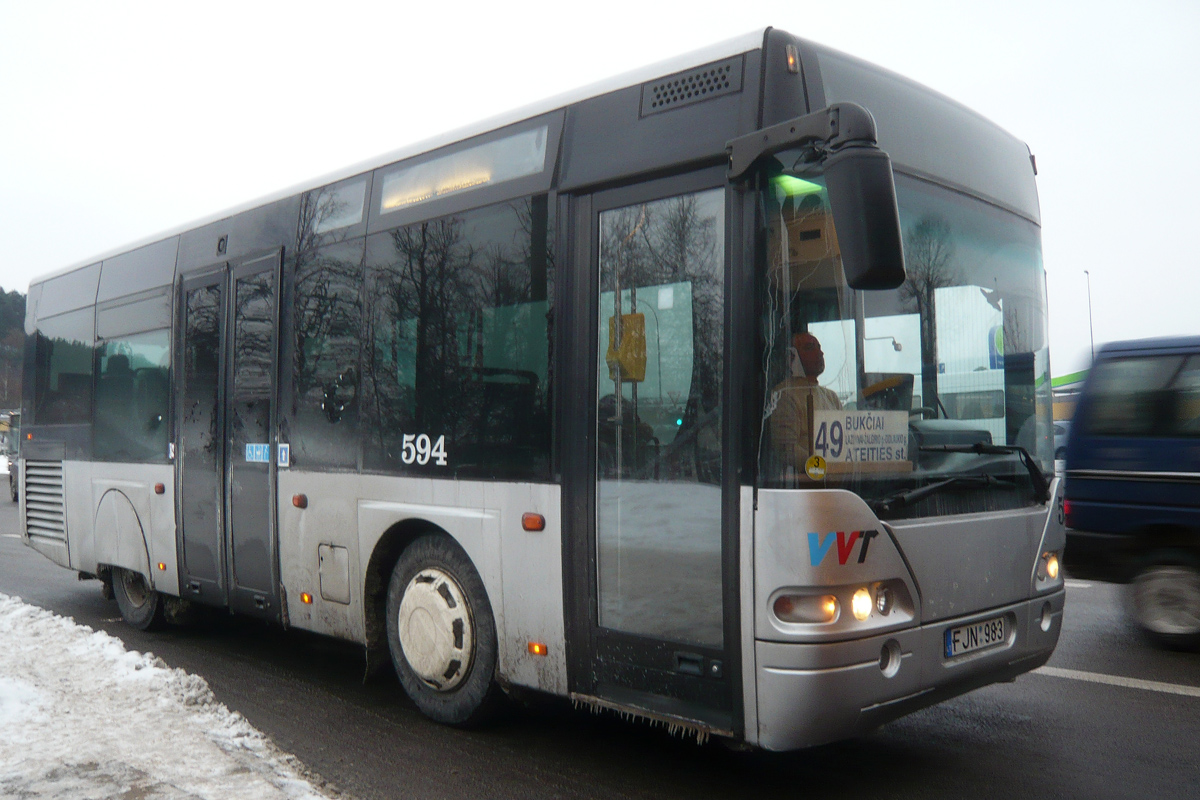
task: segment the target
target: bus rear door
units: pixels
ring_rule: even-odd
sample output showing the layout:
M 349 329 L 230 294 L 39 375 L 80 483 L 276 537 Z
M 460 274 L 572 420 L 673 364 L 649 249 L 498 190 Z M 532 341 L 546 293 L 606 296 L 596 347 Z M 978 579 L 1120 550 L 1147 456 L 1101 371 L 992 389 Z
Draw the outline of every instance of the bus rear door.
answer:
M 274 491 L 277 450 L 273 441 L 275 415 L 279 252 L 229 265 L 187 278 L 181 283 L 176 428 L 179 446 L 176 461 L 181 595 L 186 598 L 266 618 L 279 617 L 279 600 Z

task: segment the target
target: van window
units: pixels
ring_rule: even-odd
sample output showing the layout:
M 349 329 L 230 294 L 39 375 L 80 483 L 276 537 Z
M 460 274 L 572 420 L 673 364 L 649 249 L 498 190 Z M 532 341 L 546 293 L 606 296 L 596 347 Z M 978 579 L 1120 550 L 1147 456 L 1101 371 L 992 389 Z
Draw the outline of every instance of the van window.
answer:
M 1168 355 L 1110 359 L 1097 364 L 1091 390 L 1093 402 L 1089 423 L 1091 433 L 1099 435 L 1134 437 L 1147 436 L 1200 436 L 1200 355 L 1185 356 Z

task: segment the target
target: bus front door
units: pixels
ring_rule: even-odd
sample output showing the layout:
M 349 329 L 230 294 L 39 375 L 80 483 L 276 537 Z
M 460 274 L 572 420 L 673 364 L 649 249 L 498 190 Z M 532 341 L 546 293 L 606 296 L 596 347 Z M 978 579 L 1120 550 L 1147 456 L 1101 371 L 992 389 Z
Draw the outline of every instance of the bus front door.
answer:
M 736 519 L 736 492 L 728 492 L 728 465 L 724 457 L 725 195 L 720 174 L 707 173 L 604 192 L 574 200 L 577 276 L 600 292 L 579 287 L 572 294 L 593 306 L 586 312 L 581 304 L 572 316 L 591 320 L 586 333 L 579 327 L 577 362 L 591 365 L 570 384 L 592 386 L 589 395 L 567 400 L 581 411 L 569 438 L 595 443 L 586 456 L 568 453 L 567 523 L 572 592 L 573 692 L 663 721 L 695 720 L 698 730 L 733 732 L 736 648 L 726 630 L 736 602 L 725 577 L 729 519 Z
M 273 254 L 185 279 L 182 284 L 177 407 L 180 582 L 182 597 L 260 617 L 275 618 L 279 615 L 274 492 L 277 450 L 273 443 L 279 254 Z

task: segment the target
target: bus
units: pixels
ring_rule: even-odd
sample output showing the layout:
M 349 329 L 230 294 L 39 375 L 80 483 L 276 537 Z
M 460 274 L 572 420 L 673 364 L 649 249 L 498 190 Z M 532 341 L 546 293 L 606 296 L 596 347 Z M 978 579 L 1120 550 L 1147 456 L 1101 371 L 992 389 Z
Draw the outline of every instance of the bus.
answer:
M 19 503 L 25 542 L 60 565 L 103 582 L 129 623 L 148 630 L 207 606 L 361 644 L 369 668 L 392 663 L 404 690 L 424 714 L 449 725 L 476 725 L 508 694 L 532 691 L 768 750 L 791 750 L 854 736 L 923 706 L 1040 667 L 1058 642 L 1064 599 L 1061 502 L 1051 463 L 1046 306 L 1034 164 L 1027 145 L 961 105 L 900 76 L 771 27 L 379 158 L 58 272 L 30 285 Z M 1003 435 L 945 415 L 936 400 L 939 355 L 986 345 L 967 328 L 942 323 L 978 303 L 991 304 L 1003 325 Z M 912 337 L 902 366 L 877 353 L 888 326 Z
M 1099 350 L 1081 392 L 1067 445 L 1065 485 L 1068 561 L 1072 575 L 1129 584 L 1134 617 L 1150 639 L 1172 649 L 1193 650 L 1200 647 L 1200 462 L 1200 336 L 1187 336 L 1108 343 Z

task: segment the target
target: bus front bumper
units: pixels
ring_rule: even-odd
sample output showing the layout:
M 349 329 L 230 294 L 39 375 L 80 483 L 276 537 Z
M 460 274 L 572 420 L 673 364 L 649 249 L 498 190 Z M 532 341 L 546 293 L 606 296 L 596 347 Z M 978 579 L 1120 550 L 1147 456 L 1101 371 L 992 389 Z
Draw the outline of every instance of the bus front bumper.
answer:
M 1061 630 L 1065 592 L 1062 588 L 1027 601 L 853 641 L 818 644 L 790 644 L 759 640 L 755 642 L 759 747 L 782 752 L 861 735 L 888 721 L 990 683 L 1008 681 L 1047 662 L 1054 649 Z M 1008 618 L 1011 631 L 1004 643 L 951 658 L 945 656 L 945 631 L 1001 616 Z

